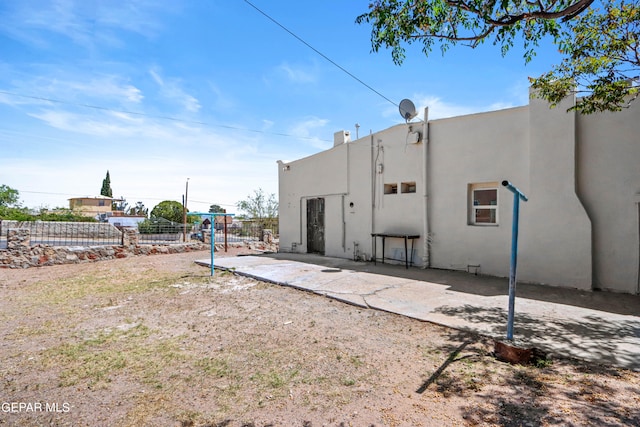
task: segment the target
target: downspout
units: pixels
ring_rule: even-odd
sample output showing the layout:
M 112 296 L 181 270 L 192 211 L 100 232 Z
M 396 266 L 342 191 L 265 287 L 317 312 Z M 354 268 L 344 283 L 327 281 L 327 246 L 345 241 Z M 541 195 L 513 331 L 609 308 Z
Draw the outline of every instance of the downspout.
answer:
M 371 209 L 371 234 L 375 233 L 375 195 L 376 169 L 374 163 L 374 137 L 372 132 L 370 129 L 370 137 L 371 155 L 370 159 L 371 173 L 371 202 L 372 200 Z M 373 241 L 374 237 L 372 235 L 371 240 L 371 250 L 373 253 Z M 374 259 L 376 255 L 372 253 L 371 259 Z
M 342 246 L 343 252 L 346 252 L 346 228 L 345 207 L 345 195 L 342 195 L 341 200 L 342 208 L 341 206 L 342 234 Z
M 303 235 L 303 207 L 302 203 L 306 198 L 306 196 L 302 196 L 301 198 L 300 196 L 299 207 L 300 212 L 299 219 L 300 224 L 299 229 L 299 242 L 296 242 L 297 244 L 302 245 Z
M 428 268 L 431 266 L 430 239 L 429 220 L 428 215 L 429 211 L 428 190 L 429 185 L 428 162 L 429 129 L 428 124 L 428 106 L 424 109 L 423 132 L 423 181 L 423 246 L 423 268 Z
M 351 175 L 350 170 L 351 166 L 350 159 L 350 141 L 346 143 L 347 155 L 347 181 L 346 185 L 347 189 L 346 195 L 342 196 L 342 246 L 343 252 L 347 253 L 346 252 L 346 225 L 345 204 L 345 196 L 348 195 L 350 196 L 350 177 Z

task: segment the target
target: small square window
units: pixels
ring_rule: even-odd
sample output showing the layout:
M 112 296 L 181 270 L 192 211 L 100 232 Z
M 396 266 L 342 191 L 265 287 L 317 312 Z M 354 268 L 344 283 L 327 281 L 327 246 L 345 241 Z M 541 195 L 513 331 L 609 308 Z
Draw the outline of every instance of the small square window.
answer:
M 397 194 L 398 192 L 398 186 L 395 182 L 394 184 L 384 184 L 384 194 Z
M 416 183 L 414 182 L 405 182 L 401 183 L 401 192 L 404 193 L 415 193 L 416 191 Z
M 498 222 L 498 214 L 497 210 L 498 200 L 498 182 L 492 182 L 490 183 L 485 183 L 469 184 L 468 188 L 469 196 L 469 225 L 496 225 Z

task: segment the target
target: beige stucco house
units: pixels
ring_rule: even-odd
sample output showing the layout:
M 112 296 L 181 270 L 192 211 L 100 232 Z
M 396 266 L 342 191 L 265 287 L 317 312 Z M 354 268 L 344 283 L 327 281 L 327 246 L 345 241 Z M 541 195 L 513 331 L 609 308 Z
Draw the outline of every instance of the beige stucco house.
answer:
M 471 271 L 496 276 L 509 276 L 513 195 L 499 183 L 507 179 L 529 198 L 520 204 L 520 222 L 518 280 L 581 289 L 600 289 L 635 294 L 640 293 L 640 103 L 635 102 L 622 112 L 585 115 L 566 111 L 576 100 L 568 99 L 555 108 L 533 97 L 527 106 L 430 121 L 426 109 L 423 120 L 394 126 L 351 142 L 346 131 L 334 134 L 334 147 L 311 156 L 287 163 L 279 161 L 279 192 L 280 250 L 286 252 L 318 252 L 329 256 L 369 260 L 382 258 L 380 238 L 371 236 L 377 233 L 418 237 L 407 245 L 408 258 L 414 266 Z M 403 263 L 405 258 L 405 242 L 403 238 L 387 237 L 384 256 Z
M 112 212 L 112 202 L 117 199 L 105 196 L 88 196 L 84 197 L 69 198 L 69 206 L 71 210 L 76 211 L 87 217 L 92 217 L 96 218 L 101 216 L 111 216 Z

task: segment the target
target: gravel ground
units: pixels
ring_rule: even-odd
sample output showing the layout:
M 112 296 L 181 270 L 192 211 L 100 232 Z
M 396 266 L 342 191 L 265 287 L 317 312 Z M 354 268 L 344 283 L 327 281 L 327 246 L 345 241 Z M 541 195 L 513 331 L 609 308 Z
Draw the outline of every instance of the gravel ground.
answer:
M 207 257 L 206 251 L 180 254 L 129 258 L 92 263 L 16 270 L 0 269 L 0 374 L 0 425 L 115 426 L 441 426 L 640 425 L 640 382 L 639 373 L 569 360 L 545 361 L 536 366 L 509 365 L 495 360 L 492 342 L 477 336 L 388 313 L 351 306 L 318 295 L 265 283 L 227 273 L 217 273 L 212 279 L 207 268 L 196 266 L 194 260 Z M 235 256 L 248 250 L 235 248 L 215 256 Z

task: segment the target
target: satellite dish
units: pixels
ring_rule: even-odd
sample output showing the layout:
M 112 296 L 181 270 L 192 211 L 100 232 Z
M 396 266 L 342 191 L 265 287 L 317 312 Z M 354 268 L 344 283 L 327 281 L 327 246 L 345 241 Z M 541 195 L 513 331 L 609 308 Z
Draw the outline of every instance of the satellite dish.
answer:
M 404 99 L 400 102 L 399 109 L 400 114 L 407 122 L 417 116 L 417 112 L 415 106 L 411 100 L 407 99 Z

